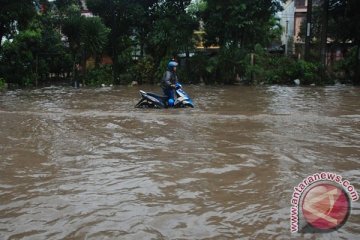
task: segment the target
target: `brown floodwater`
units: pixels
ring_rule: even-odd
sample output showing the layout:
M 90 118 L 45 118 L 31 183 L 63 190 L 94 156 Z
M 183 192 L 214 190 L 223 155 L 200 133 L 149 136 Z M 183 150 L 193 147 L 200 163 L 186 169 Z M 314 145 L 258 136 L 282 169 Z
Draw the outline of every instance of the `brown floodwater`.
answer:
M 353 202 L 350 216 L 346 224 L 335 232 L 324 234 L 290 234 L 290 200 L 295 187 L 308 175 L 324 171 L 335 172 L 350 181 L 356 189 L 360 190 L 360 88 L 345 86 L 323 87 L 245 87 L 241 86 L 215 87 L 185 86 L 196 105 L 194 109 L 174 109 L 158 110 L 133 108 L 139 98 L 138 87 L 131 88 L 125 87 L 93 89 L 78 89 L 54 87 L 32 90 L 7 91 L 0 94 L 0 239 L 238 239 L 358 239 L 360 234 L 360 202 Z M 158 91 L 157 87 L 141 86 L 145 90 Z

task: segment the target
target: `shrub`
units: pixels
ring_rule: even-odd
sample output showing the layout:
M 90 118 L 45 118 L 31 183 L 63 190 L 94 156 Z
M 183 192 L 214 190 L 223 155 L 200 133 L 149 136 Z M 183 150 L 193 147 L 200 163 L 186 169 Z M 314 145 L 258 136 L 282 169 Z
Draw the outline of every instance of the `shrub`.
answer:
M 354 47 L 350 49 L 350 51 L 346 54 L 345 58 L 337 62 L 334 67 L 334 74 L 337 79 L 344 83 L 348 83 L 352 81 L 351 80 L 355 78 L 356 64 L 357 47 Z
M 249 54 L 244 58 L 245 76 L 250 83 L 253 84 L 265 83 L 268 84 L 293 84 L 293 80 L 297 79 L 301 80 L 303 84 L 313 84 L 311 83 L 321 84 L 326 83 L 321 80 L 321 72 L 320 65 L 311 62 L 307 62 L 303 60 L 296 60 L 292 58 L 283 56 L 269 54 L 262 49 L 258 44 L 255 48 L 254 59 L 254 65 L 251 65 L 251 55 Z
M 5 89 L 5 83 L 6 85 L 5 79 L 1 78 L 0 79 L 0 91 L 4 89 Z
M 147 56 L 145 57 L 140 59 L 132 68 L 130 72 L 131 72 L 132 80 L 136 80 L 137 82 L 141 84 L 146 83 L 153 83 L 154 81 L 154 77 L 156 69 L 155 66 L 153 58 L 151 56 Z
M 102 67 L 92 69 L 87 72 L 84 78 L 85 82 L 86 85 L 91 86 L 100 86 L 103 84 L 108 85 L 113 84 L 112 70 L 111 67 L 107 66 L 100 66 Z

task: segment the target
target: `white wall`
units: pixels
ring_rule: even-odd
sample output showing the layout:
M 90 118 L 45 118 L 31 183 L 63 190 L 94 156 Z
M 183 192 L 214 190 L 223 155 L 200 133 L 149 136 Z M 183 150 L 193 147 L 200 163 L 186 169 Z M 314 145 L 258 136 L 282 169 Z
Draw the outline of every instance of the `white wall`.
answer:
M 281 38 L 282 44 L 286 44 L 288 40 L 290 37 L 294 37 L 294 25 L 295 9 L 294 0 L 290 0 L 283 4 L 284 11 L 283 11 L 280 13 L 279 14 L 280 20 L 281 18 L 280 23 L 283 28 L 283 33 Z

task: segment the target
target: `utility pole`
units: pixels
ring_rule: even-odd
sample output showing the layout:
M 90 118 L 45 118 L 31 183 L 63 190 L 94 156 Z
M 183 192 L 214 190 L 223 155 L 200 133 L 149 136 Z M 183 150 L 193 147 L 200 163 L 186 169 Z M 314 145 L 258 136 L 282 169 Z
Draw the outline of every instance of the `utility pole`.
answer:
M 286 20 L 285 36 L 285 56 L 289 55 L 288 54 L 288 41 L 289 43 L 288 38 L 288 32 L 289 22 L 290 21 Z
M 307 61 L 309 61 L 310 50 L 311 38 L 311 34 L 312 16 L 312 0 L 308 0 L 307 10 L 306 21 L 306 33 L 305 44 L 304 59 Z
M 112 53 L 112 74 L 113 80 L 115 83 L 119 83 L 118 80 L 118 54 L 116 45 L 116 41 L 118 30 L 117 23 L 116 25 L 117 18 L 117 14 L 115 5 L 114 0 L 108 0 L 109 2 L 109 6 L 111 6 L 111 41 L 112 49 L 111 47 Z

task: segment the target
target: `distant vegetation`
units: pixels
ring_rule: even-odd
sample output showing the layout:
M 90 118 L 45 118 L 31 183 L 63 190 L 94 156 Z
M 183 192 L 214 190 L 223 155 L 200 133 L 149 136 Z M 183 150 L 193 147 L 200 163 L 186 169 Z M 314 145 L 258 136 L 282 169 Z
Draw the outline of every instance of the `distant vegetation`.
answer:
M 0 39 L 3 39 L 0 46 L 0 89 L 6 85 L 23 87 L 59 83 L 68 84 L 75 81 L 90 86 L 117 84 L 128 84 L 134 81 L 140 83 L 158 83 L 169 59 L 176 56 L 180 63 L 179 74 L 183 82 L 191 83 L 222 84 L 232 84 L 239 81 L 250 84 L 292 84 L 294 79 L 299 78 L 305 84 L 321 84 L 332 83 L 335 78 L 347 80 L 354 83 L 359 83 L 357 74 L 360 39 L 359 20 L 359 4 L 357 0 L 339 1 L 332 1 L 331 6 L 329 27 L 331 36 L 343 36 L 343 42 L 352 43 L 353 49 L 349 51 L 348 57 L 342 61 L 325 77 L 321 75 L 321 66 L 315 62 L 307 62 L 278 54 L 269 54 L 264 47 L 279 39 L 282 30 L 274 14 L 282 9 L 280 1 L 262 0 L 249 1 L 245 0 L 223 1 L 211 0 L 176 0 L 172 1 L 152 0 L 87 0 L 85 4 L 94 17 L 85 17 L 83 6 L 79 0 L 56 0 L 50 2 L 46 0 L 1 0 L 0 19 Z M 201 51 L 195 47 L 200 43 L 205 47 L 217 47 L 212 51 Z M 194 30 L 201 30 L 202 34 L 195 35 Z

